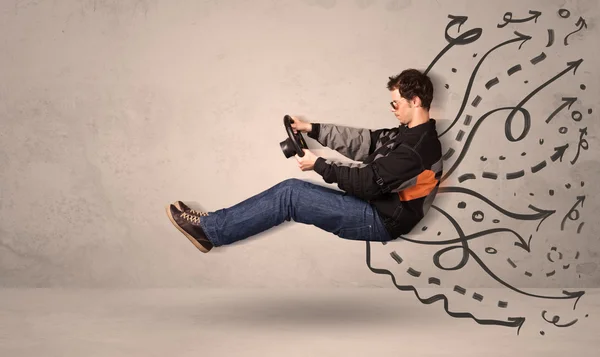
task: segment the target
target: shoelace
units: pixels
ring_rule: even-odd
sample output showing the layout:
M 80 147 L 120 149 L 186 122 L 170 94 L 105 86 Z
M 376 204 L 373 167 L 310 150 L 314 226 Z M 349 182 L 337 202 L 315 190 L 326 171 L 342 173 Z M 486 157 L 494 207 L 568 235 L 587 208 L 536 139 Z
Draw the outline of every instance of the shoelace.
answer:
M 204 212 L 198 211 L 192 209 L 188 212 L 190 212 L 195 215 L 206 216 L 208 216 L 208 213 Z
M 183 213 L 182 213 L 181 217 L 195 224 L 199 224 L 200 219 L 201 218 L 195 215 L 192 215 L 186 212 L 185 212 Z M 198 212 L 202 214 L 202 216 L 207 216 L 208 214 L 202 212 Z

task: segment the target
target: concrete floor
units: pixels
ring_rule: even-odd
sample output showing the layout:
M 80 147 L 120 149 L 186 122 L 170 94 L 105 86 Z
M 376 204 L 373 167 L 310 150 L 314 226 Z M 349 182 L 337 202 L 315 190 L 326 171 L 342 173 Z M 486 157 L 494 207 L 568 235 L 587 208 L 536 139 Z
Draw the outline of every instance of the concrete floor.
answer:
M 600 356 L 600 289 L 588 290 L 577 306 L 583 316 L 571 327 L 559 328 L 539 318 L 528 318 L 517 335 L 515 327 L 481 325 L 469 318 L 453 318 L 444 311 L 442 300 L 428 305 L 419 302 L 413 292 L 402 292 L 392 288 L 363 289 L 298 289 L 294 290 L 250 289 L 230 290 L 208 289 L 92 290 L 27 289 L 1 289 L 0 294 L 0 357 L 32 356 L 87 356 L 145 356 L 371 356 L 509 356 Z M 533 311 L 539 307 L 539 301 L 529 299 L 525 307 Z M 493 295 L 494 291 L 487 289 L 486 296 Z M 571 320 L 563 316 L 561 323 Z M 550 321 L 554 313 L 545 317 Z

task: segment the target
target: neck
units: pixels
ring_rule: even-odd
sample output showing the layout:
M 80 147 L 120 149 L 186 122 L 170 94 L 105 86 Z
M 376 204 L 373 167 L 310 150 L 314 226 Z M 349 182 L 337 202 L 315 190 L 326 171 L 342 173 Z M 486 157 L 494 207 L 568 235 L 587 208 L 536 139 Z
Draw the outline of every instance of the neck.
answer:
M 424 109 L 423 109 L 415 111 L 416 112 L 414 116 L 408 125 L 409 129 L 410 128 L 429 122 L 430 117 L 429 116 L 429 111 Z

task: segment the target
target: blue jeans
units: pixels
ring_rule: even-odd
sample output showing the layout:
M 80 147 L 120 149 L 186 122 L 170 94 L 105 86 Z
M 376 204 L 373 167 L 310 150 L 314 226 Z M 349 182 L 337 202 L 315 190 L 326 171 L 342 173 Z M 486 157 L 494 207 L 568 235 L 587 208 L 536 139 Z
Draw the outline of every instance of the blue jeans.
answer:
M 364 241 L 388 241 L 392 239 L 385 228 L 376 208 L 367 202 L 344 192 L 321 186 L 297 179 L 287 179 L 258 194 L 247 199 L 229 208 L 220 209 L 213 212 L 207 212 L 208 216 L 201 217 L 200 224 L 209 240 L 216 246 L 228 245 L 265 231 L 286 221 L 293 221 L 312 225 L 345 239 Z

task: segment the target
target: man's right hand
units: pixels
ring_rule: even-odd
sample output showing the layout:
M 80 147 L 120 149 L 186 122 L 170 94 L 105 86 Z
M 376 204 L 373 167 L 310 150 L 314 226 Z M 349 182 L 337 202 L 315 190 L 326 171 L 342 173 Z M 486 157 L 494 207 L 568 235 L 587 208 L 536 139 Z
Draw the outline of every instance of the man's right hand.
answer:
M 298 131 L 302 132 L 307 133 L 311 132 L 312 128 L 312 124 L 308 122 L 305 122 L 296 117 L 292 116 L 290 116 L 292 120 L 291 125 L 291 127 L 295 135 Z

